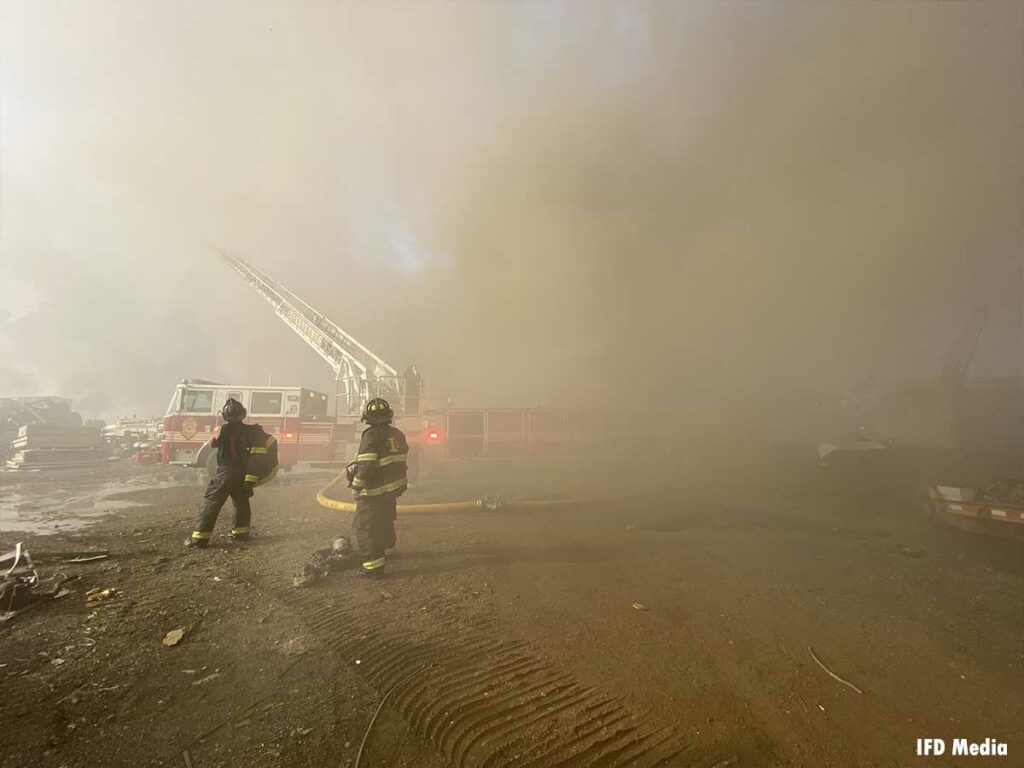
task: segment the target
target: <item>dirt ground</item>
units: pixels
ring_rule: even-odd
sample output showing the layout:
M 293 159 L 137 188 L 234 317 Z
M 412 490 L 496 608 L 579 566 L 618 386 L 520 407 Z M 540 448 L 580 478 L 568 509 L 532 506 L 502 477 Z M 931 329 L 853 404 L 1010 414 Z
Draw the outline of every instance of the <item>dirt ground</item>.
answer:
M 90 498 L 100 487 L 114 506 L 94 505 L 91 525 L 54 528 L 8 514 L 0 531 L 0 549 L 22 540 L 44 575 L 73 574 L 72 594 L 30 609 L 0 625 L 0 768 L 115 766 L 352 766 L 375 711 L 360 766 L 816 766 L 1024 765 L 1024 548 L 937 526 L 906 503 L 841 503 L 790 464 L 743 472 L 682 468 L 672 493 L 545 509 L 403 514 L 399 519 L 399 547 L 382 582 L 363 582 L 344 570 L 298 590 L 290 579 L 312 552 L 350 529 L 348 515 L 321 508 L 314 500 L 322 475 L 288 476 L 259 491 L 254 501 L 255 542 L 238 549 L 224 540 L 231 509 L 224 510 L 210 551 L 183 552 L 202 488 L 163 469 L 120 465 L 0 478 L 0 506 L 31 511 L 32 499 Z M 501 481 L 510 496 L 540 493 L 544 484 L 469 472 L 418 488 L 403 501 L 469 494 Z M 921 758 L 914 755 L 917 738 L 1009 741 L 1008 758 Z M 62 564 L 61 552 L 109 550 L 110 559 L 87 564 Z M 117 588 L 115 595 L 87 609 L 83 595 L 92 588 Z M 163 637 L 172 629 L 186 630 L 180 644 L 166 648 Z M 818 660 L 861 693 L 832 678 L 814 660 Z M 109 496 L 127 474 L 130 490 Z M 48 519 L 79 518 L 59 509 Z

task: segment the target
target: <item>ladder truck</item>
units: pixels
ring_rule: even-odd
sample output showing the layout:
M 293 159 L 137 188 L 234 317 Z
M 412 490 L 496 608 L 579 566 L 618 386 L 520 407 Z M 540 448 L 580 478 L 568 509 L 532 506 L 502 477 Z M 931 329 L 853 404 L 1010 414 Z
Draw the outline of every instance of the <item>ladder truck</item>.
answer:
M 389 401 L 396 413 L 395 425 L 406 433 L 410 444 L 410 471 L 444 460 L 469 461 L 481 460 L 549 459 L 602 450 L 615 430 L 611 416 L 592 409 L 518 406 L 497 408 L 465 407 L 423 408 L 419 376 L 399 376 L 396 369 L 323 314 L 262 271 L 235 256 L 218 251 L 221 258 L 272 306 L 279 318 L 333 368 L 336 383 L 335 436 L 331 437 L 332 446 L 342 440 L 355 440 L 355 426 L 366 400 L 381 396 Z M 340 448 L 331 452 L 335 460 L 340 459 Z
M 273 307 L 276 314 L 311 348 L 333 368 L 336 384 L 336 415 L 358 415 L 366 401 L 373 397 L 382 397 L 391 403 L 397 414 L 414 415 L 419 412 L 419 391 L 410 391 L 408 401 L 405 376 L 399 376 L 395 368 L 367 348 L 326 316 L 301 299 L 280 283 L 238 257 L 220 252 L 221 258 Z M 411 383 L 410 390 L 419 390 L 419 381 Z

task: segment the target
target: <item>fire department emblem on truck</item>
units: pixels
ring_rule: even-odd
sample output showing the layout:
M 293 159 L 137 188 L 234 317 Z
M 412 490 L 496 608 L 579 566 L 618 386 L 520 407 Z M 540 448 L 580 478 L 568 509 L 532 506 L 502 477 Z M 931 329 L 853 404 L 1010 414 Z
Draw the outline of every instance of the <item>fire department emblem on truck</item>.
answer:
M 181 431 L 182 436 L 187 440 L 191 440 L 197 433 L 198 427 L 196 419 L 192 417 L 188 417 L 182 422 Z

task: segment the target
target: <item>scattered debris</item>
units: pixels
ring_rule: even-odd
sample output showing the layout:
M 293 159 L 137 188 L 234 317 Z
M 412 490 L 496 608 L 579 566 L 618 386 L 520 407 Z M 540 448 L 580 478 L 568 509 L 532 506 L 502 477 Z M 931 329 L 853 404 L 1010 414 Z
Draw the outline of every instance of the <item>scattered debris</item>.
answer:
M 112 686 L 106 687 L 101 687 L 91 691 L 86 691 L 83 695 L 113 691 L 118 689 L 121 687 L 120 683 Z
M 77 699 L 73 698 L 87 686 L 83 684 L 54 703 L 59 704 L 65 701 L 70 699 L 73 703 L 77 703 Z
M 204 685 L 216 679 L 221 676 L 221 672 L 215 672 L 200 679 L 193 682 L 192 685 L 197 686 Z
M 164 646 L 171 647 L 176 645 L 181 641 L 185 634 L 185 629 L 179 628 L 168 632 L 162 641 Z
M 5 582 L 16 581 L 26 587 L 35 586 L 38 580 L 38 576 L 32 562 L 29 552 L 23 548 L 22 542 L 18 542 L 13 550 L 0 555 L 0 572 Z
M 313 731 L 312 727 L 308 728 L 297 728 L 296 731 L 299 735 L 303 736 L 307 735 Z
M 382 599 L 389 600 L 394 598 L 393 594 L 389 592 L 382 590 L 380 593 Z
M 831 677 L 842 684 L 850 688 L 859 694 L 863 694 L 863 691 L 853 684 L 834 673 L 821 661 L 810 646 L 807 646 L 811 656 L 821 669 L 822 669 Z
M 109 553 L 103 552 L 104 553 L 86 554 L 80 554 L 68 559 L 64 559 L 60 562 L 71 564 L 75 564 L 86 563 L 104 560 L 110 557 Z
M 102 589 L 98 587 L 86 592 L 85 599 L 85 603 L 86 607 L 91 607 L 98 603 L 106 600 L 118 594 L 119 590 L 115 588 Z
M 633 608 L 638 611 L 647 611 L 650 609 L 644 604 L 636 602 L 632 603 Z
M 0 554 L 0 622 L 7 621 L 22 611 L 46 601 L 70 594 L 70 590 L 61 589 L 64 583 L 78 577 L 70 577 L 62 573 L 56 573 L 44 581 L 40 581 L 39 576 L 28 551 L 19 541 L 14 550 Z
M 188 748 L 208 737 L 224 726 L 233 721 L 238 717 L 252 710 L 272 696 L 277 695 L 279 691 L 275 690 L 266 696 L 262 697 L 251 704 L 232 714 L 214 726 L 193 739 L 186 747 L 186 753 Z M 306 656 L 305 652 L 285 667 L 278 675 L 276 680 L 280 680 Z M 281 704 L 272 702 L 262 707 L 262 711 L 266 712 Z
M 340 569 L 349 561 L 349 557 L 352 552 L 351 543 L 347 537 L 339 536 L 332 540 L 331 546 L 327 548 L 316 550 L 308 562 L 293 576 L 292 583 L 294 587 L 299 588 L 311 586 L 319 578 L 326 576 L 329 572 Z

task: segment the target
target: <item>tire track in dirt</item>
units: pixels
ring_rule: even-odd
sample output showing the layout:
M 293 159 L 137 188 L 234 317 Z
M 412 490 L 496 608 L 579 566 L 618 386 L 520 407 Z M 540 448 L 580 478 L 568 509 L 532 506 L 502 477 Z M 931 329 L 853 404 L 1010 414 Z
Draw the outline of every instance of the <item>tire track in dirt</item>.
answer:
M 630 710 L 625 704 L 593 687 L 581 685 L 571 673 L 555 668 L 550 661 L 487 620 L 464 622 L 446 616 L 421 629 L 391 613 L 384 619 L 380 604 L 338 605 L 323 590 L 279 590 L 274 595 L 293 610 L 322 643 L 340 657 L 360 660 L 361 675 L 382 695 L 399 683 L 390 701 L 414 733 L 434 744 L 440 755 L 459 768 L 496 768 L 511 764 L 543 768 L 599 765 L 611 768 L 711 768 L 737 764 L 724 753 L 694 747 L 650 713 Z

